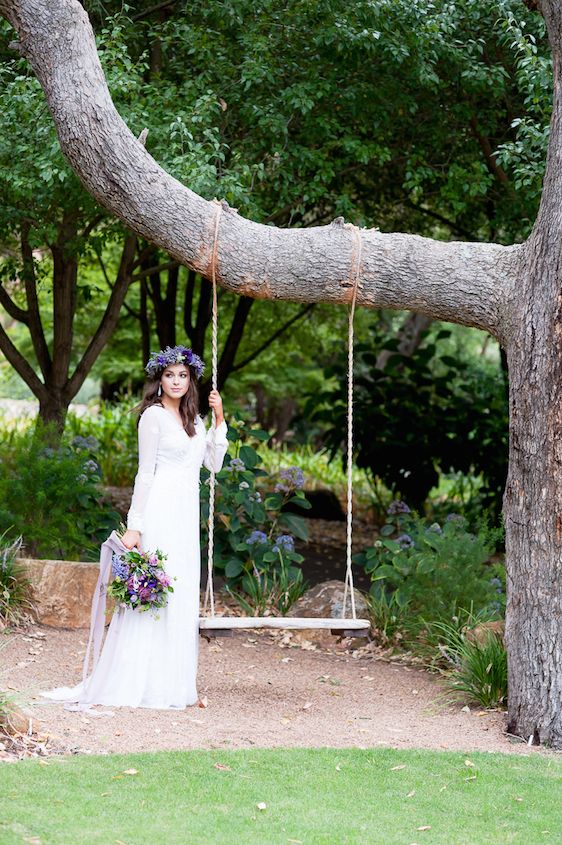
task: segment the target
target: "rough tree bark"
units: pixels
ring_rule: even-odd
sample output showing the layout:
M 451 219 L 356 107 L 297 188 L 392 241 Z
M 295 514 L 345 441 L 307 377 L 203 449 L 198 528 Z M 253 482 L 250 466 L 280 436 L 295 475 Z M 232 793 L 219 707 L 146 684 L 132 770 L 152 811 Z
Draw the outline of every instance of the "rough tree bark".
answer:
M 562 170 L 559 165 L 562 148 L 560 54 L 562 47 L 561 8 L 557 0 L 541 0 L 554 56 L 555 78 L 554 112 L 542 203 L 534 230 L 526 244 L 509 247 L 480 243 L 440 242 L 409 235 L 362 231 L 361 252 L 355 229 L 335 220 L 331 225 L 293 231 L 255 224 L 225 206 L 221 214 L 217 258 L 217 277 L 221 285 L 245 296 L 309 302 L 349 302 L 356 272 L 359 280 L 358 303 L 366 307 L 407 309 L 439 319 L 480 327 L 495 336 L 507 352 L 510 374 L 510 467 L 504 502 L 508 577 L 507 641 L 509 665 L 509 711 L 511 732 L 562 748 L 561 583 L 562 525 L 562 401 L 561 298 Z M 29 60 L 44 89 L 63 151 L 88 190 L 132 229 L 195 270 L 209 276 L 217 204 L 206 202 L 164 172 L 120 119 L 110 99 L 86 13 L 75 0 L 0 0 L 0 10 L 18 31 L 18 50 Z

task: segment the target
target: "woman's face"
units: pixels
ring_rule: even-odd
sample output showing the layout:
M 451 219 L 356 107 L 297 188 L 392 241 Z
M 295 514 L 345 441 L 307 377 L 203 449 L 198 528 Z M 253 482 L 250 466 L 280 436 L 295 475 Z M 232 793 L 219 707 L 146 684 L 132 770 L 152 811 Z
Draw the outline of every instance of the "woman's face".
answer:
M 179 399 L 187 393 L 190 382 L 190 371 L 184 364 L 175 364 L 167 367 L 162 374 L 161 379 L 162 390 L 165 395 L 171 398 Z

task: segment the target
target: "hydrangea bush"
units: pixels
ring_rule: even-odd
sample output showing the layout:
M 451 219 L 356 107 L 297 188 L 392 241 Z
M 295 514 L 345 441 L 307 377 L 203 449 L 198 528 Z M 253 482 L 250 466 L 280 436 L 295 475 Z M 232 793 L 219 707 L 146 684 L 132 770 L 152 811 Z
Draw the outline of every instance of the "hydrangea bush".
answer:
M 39 427 L 33 430 L 9 432 L 0 446 L 0 531 L 8 531 L 14 536 L 23 535 L 23 553 L 31 556 L 74 560 L 99 558 L 99 546 L 119 520 L 118 514 L 101 499 L 101 473 L 97 457 L 98 445 L 94 437 L 65 438 L 56 448 L 51 445 L 52 439 Z
M 244 421 L 236 420 L 229 423 L 228 437 L 230 444 L 222 469 L 217 475 L 214 568 L 225 576 L 228 589 L 238 585 L 254 600 L 253 609 L 267 605 L 267 595 L 271 594 L 270 606 L 277 605 L 279 612 L 286 612 L 291 604 L 305 589 L 299 565 L 304 558 L 295 551 L 295 538 L 306 540 L 308 536 L 305 520 L 297 514 L 282 511 L 284 505 L 290 502 L 306 509 L 311 507 L 303 492 L 304 478 L 301 468 L 291 467 L 281 470 L 275 478 L 260 467 L 261 458 L 251 444 L 269 439 L 268 433 L 261 430 L 245 430 Z M 201 495 L 203 541 L 207 541 L 207 524 L 209 509 L 209 473 L 203 469 Z
M 355 563 L 364 567 L 371 577 L 371 597 L 376 607 L 392 609 L 402 624 L 414 632 L 421 629 L 427 619 L 450 619 L 463 610 L 481 612 L 488 618 L 497 618 L 503 615 L 505 607 L 505 575 L 503 567 L 489 562 L 501 532 L 482 528 L 474 533 L 470 531 L 466 519 L 458 514 L 449 514 L 442 524 L 435 522 L 430 524 L 411 511 L 405 502 L 397 500 L 391 503 L 387 511 L 387 521 L 380 531 L 380 537 L 373 545 L 354 556 Z

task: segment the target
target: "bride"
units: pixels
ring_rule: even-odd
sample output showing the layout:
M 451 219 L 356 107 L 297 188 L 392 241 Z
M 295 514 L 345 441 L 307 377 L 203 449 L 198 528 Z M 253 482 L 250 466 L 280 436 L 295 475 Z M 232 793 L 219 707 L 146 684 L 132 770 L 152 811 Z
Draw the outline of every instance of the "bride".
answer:
M 167 606 L 158 611 L 158 620 L 150 613 L 119 607 L 115 609 L 100 656 L 91 675 L 74 687 L 62 687 L 39 693 L 44 697 L 67 702 L 66 709 L 84 709 L 94 704 L 165 709 L 183 709 L 198 702 L 196 681 L 199 645 L 200 561 L 200 508 L 199 497 L 200 469 L 203 463 L 210 471 L 214 451 L 215 471 L 221 470 L 228 443 L 221 398 L 217 390 L 210 391 L 209 402 L 216 419 L 214 450 L 212 444 L 213 428 L 207 432 L 198 411 L 198 381 L 203 371 L 203 362 L 190 348 L 175 346 L 152 354 L 146 368 L 148 379 L 140 406 L 138 429 L 139 463 L 125 532 L 121 540 L 123 546 L 149 552 L 160 549 L 167 557 L 163 565 L 173 584 L 174 592 L 169 594 Z

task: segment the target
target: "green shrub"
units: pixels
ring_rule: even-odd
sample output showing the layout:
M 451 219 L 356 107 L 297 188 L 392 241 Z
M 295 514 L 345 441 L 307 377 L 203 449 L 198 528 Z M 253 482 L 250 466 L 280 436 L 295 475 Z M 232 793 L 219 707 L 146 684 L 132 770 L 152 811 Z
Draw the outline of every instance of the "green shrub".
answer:
M 132 486 L 137 469 L 136 457 L 138 446 L 136 416 L 130 409 L 132 405 L 101 403 L 98 413 L 81 417 L 71 413 L 67 417 L 66 430 L 67 436 L 71 438 L 78 436 L 85 438 L 93 437 L 97 442 L 96 458 L 105 484 L 109 486 Z
M 396 608 L 398 616 L 407 617 L 410 635 L 415 637 L 416 631 L 422 629 L 425 619 L 450 619 L 458 613 L 460 608 L 472 606 L 476 611 L 485 610 L 490 615 L 501 615 L 504 605 L 504 588 L 500 576 L 501 568 L 486 565 L 495 547 L 500 532 L 482 528 L 476 533 L 468 532 L 465 518 L 450 514 L 441 527 L 438 523 L 431 524 L 411 513 L 403 502 L 393 502 L 389 509 L 389 520 L 381 529 L 381 536 L 374 545 L 354 556 L 354 561 L 365 568 L 372 581 L 370 592 L 376 608 L 388 615 L 391 608 Z
M 228 434 L 230 446 L 221 471 L 217 475 L 217 491 L 215 509 L 214 568 L 223 574 L 228 588 L 239 586 L 248 593 L 248 600 L 261 607 L 268 601 L 271 607 L 275 595 L 279 612 L 286 612 L 289 606 L 303 591 L 302 574 L 298 566 L 304 559 L 294 549 L 294 537 L 306 540 L 308 536 L 305 522 L 300 515 L 283 511 L 284 504 L 291 502 L 305 509 L 311 507 L 302 490 L 304 479 L 300 468 L 292 467 L 281 470 L 277 478 L 271 478 L 261 466 L 262 461 L 252 443 L 263 442 L 269 438 L 268 433 L 260 430 L 244 430 L 244 423 L 238 420 L 231 420 Z M 205 468 L 202 473 L 201 499 L 202 539 L 207 542 L 207 525 L 209 510 L 209 473 Z
M 20 536 L 10 541 L 7 537 L 7 531 L 4 531 L 0 537 L 0 619 L 7 625 L 17 625 L 25 615 L 26 610 L 33 607 L 29 597 L 30 589 L 30 580 L 26 577 L 24 567 L 16 560 L 22 545 L 22 537 Z
M 399 353 L 397 337 L 390 335 L 382 322 L 371 326 L 372 338 L 356 345 L 354 399 L 354 437 L 357 467 L 366 469 L 373 481 L 381 478 L 387 488 L 411 502 L 421 511 L 431 489 L 438 483 L 439 473 L 459 472 L 480 477 L 482 481 L 478 493 L 479 504 L 496 520 L 499 515 L 507 470 L 508 448 L 508 406 L 505 380 L 501 370 L 466 360 L 445 350 L 452 331 L 446 328 L 426 330 L 422 344 L 410 355 Z M 306 418 L 325 426 L 324 440 L 332 456 L 341 455 L 347 415 L 347 354 L 343 347 L 325 371 L 326 388 L 309 395 L 304 411 Z M 382 369 L 377 366 L 380 353 L 385 349 L 391 352 Z
M 0 447 L 0 531 L 12 530 L 15 535 L 22 535 L 25 552 L 31 556 L 70 559 L 96 559 L 99 555 L 99 546 L 119 520 L 118 514 L 101 500 L 100 471 L 96 458 L 97 442 L 92 438 L 66 438 L 57 446 L 52 445 L 52 433 L 37 427 L 36 431 L 11 432 Z

